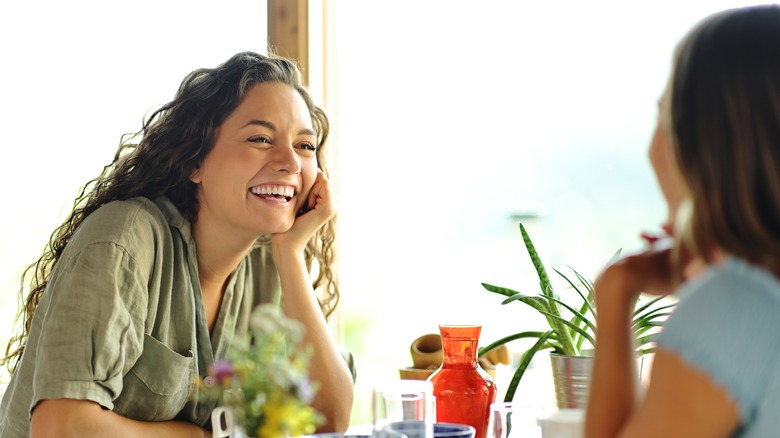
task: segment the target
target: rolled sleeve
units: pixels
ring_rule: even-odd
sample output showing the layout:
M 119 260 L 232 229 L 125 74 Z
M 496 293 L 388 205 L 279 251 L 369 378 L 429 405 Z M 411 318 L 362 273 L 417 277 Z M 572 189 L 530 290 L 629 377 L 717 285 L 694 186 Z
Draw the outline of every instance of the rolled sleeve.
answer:
M 122 393 L 123 377 L 136 361 L 143 349 L 144 325 L 147 308 L 146 282 L 135 260 L 123 248 L 112 242 L 100 242 L 87 245 L 74 254 L 63 256 L 54 272 L 38 311 L 35 321 L 40 323 L 40 335 L 36 347 L 37 365 L 33 378 L 33 393 L 30 410 L 41 400 L 65 398 L 93 401 L 108 409 L 113 409 L 113 401 Z

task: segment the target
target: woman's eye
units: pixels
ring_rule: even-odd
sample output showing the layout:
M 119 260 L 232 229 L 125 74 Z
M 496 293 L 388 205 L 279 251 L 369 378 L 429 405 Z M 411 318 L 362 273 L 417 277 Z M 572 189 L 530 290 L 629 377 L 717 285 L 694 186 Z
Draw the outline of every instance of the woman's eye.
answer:
M 301 143 L 299 146 L 299 148 L 304 149 L 310 151 L 316 151 L 317 149 L 318 148 L 314 145 L 310 143 L 304 142 L 306 143 Z
M 270 144 L 271 142 L 269 138 L 264 136 L 260 136 L 256 137 L 252 137 L 248 139 L 249 142 L 258 143 L 266 143 Z

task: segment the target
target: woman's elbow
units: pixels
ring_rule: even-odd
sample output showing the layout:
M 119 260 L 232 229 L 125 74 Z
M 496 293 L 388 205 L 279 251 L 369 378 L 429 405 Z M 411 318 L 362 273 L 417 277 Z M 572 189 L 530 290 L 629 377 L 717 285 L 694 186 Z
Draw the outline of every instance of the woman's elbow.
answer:
M 350 386 L 329 400 L 323 400 L 323 407 L 320 411 L 326 419 L 325 423 L 318 429 L 318 433 L 342 433 L 346 431 L 350 425 L 352 407 L 353 403 L 354 391 L 352 386 Z
M 102 409 L 98 404 L 88 401 L 65 399 L 41 400 L 33 409 L 30 424 L 30 438 L 64 437 L 88 437 L 95 430 L 90 419 L 99 413 Z

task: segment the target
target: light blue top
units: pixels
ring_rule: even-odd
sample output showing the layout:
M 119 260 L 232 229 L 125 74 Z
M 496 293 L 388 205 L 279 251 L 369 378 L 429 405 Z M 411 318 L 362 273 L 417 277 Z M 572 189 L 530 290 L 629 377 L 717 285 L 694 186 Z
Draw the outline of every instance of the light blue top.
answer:
M 780 415 L 780 282 L 766 270 L 736 258 L 727 258 L 723 264 L 710 267 L 700 278 L 683 285 L 679 292 L 680 302 L 658 337 L 658 345 L 677 354 L 694 367 L 704 372 L 723 388 L 737 404 L 741 418 L 741 426 L 732 436 L 741 438 L 778 436 L 778 419 Z

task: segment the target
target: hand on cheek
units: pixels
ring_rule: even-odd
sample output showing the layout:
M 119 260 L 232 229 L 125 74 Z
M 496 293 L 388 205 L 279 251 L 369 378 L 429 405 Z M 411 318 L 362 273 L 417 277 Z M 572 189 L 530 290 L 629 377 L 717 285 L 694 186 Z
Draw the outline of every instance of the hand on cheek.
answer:
M 310 190 L 304 205 L 300 210 L 304 212 L 296 217 L 292 227 L 288 231 L 272 235 L 272 240 L 275 245 L 286 246 L 291 246 L 294 250 L 303 251 L 307 243 L 324 224 L 335 216 L 335 207 L 329 181 L 323 172 L 319 171 L 316 179 Z

